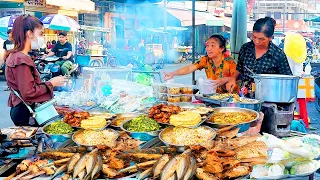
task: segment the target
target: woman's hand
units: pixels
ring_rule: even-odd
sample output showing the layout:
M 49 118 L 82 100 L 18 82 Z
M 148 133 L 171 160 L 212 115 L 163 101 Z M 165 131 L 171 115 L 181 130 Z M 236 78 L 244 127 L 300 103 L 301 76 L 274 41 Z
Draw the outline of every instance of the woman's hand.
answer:
M 165 73 L 164 71 L 164 80 L 166 80 L 166 81 L 171 79 L 175 76 L 174 73 Z
M 214 81 L 217 83 L 213 84 L 213 88 L 215 89 L 220 86 L 222 86 L 227 83 L 230 79 L 230 77 L 223 77 L 225 78 L 221 78 L 217 80 Z
M 233 91 L 236 86 L 236 79 L 234 78 L 230 78 L 226 85 L 226 87 L 227 91 L 231 93 L 232 91 L 233 93 Z
M 65 76 L 58 76 L 53 78 L 48 82 L 51 82 L 54 87 L 59 86 L 63 86 L 65 82 L 66 83 L 68 80 L 69 79 Z

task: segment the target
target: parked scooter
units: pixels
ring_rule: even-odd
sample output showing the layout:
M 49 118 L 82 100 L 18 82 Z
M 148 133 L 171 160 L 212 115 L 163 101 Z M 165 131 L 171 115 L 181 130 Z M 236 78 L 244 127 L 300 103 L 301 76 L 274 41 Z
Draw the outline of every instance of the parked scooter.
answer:
M 50 80 L 52 78 L 61 75 L 61 69 L 60 65 L 56 64 L 55 63 L 60 60 L 62 60 L 62 58 L 54 56 L 50 57 L 47 57 L 43 59 L 40 57 L 38 57 L 35 61 L 35 65 L 37 69 L 40 74 L 40 79 L 41 77 L 42 82 L 46 82 Z M 76 81 L 78 73 L 78 67 L 75 67 L 69 74 L 65 75 L 69 77 L 69 81 L 68 82 L 65 86 L 61 87 L 57 87 L 53 90 L 62 91 L 69 91 L 74 89 L 76 84 Z

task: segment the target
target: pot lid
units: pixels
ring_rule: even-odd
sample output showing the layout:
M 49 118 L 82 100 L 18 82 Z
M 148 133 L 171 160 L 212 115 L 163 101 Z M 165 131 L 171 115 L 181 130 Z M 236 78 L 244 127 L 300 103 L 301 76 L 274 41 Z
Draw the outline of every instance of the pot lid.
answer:
M 257 74 L 253 77 L 256 79 L 299 79 L 300 77 L 298 76 L 290 75 L 274 74 Z

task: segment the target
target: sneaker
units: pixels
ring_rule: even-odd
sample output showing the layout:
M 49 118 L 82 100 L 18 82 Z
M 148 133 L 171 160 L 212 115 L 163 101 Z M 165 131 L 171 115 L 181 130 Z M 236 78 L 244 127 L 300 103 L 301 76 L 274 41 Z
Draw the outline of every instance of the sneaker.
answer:
M 73 64 L 70 71 L 69 70 L 69 74 L 71 74 L 78 69 L 78 64 Z

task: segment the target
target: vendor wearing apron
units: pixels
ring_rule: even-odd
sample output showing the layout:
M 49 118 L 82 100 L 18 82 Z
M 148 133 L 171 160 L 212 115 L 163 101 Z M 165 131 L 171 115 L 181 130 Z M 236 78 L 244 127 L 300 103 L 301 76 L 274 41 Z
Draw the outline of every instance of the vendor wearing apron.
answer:
M 230 77 L 236 72 L 236 62 L 229 56 L 225 56 L 226 50 L 226 41 L 224 37 L 220 35 L 213 35 L 206 41 L 206 49 L 207 55 L 203 57 L 198 61 L 190 65 L 177 70 L 177 71 L 169 73 L 165 73 L 164 79 L 167 80 L 171 79 L 176 76 L 180 76 L 189 74 L 197 70 L 205 69 L 206 75 L 208 79 L 214 80 L 218 81 L 216 85 L 218 93 L 227 92 L 227 91 L 224 85 L 228 82 Z
M 274 19 L 267 17 L 259 19 L 255 23 L 253 29 L 252 37 L 252 41 L 247 43 L 242 46 L 239 53 L 239 57 L 236 72 L 230 79 L 226 86 L 228 91 L 232 92 L 234 88 L 237 84 L 237 79 L 241 81 L 240 85 L 241 90 L 246 89 L 252 89 L 252 85 L 255 79 L 251 78 L 252 73 L 248 69 L 252 70 L 256 74 L 275 74 L 292 75 L 292 73 L 286 56 L 284 52 L 271 41 L 273 36 L 276 23 Z M 262 112 L 267 116 L 266 112 L 269 111 L 265 108 L 262 108 Z M 262 130 L 265 128 L 264 124 L 262 124 Z
M 67 78 L 62 76 L 53 78 L 49 81 L 44 83 L 41 82 L 39 74 L 32 59 L 28 56 L 28 52 L 32 49 L 39 49 L 44 44 L 43 35 L 44 30 L 42 21 L 30 15 L 21 15 L 14 21 L 13 30 L 14 50 L 9 51 L 9 55 L 6 60 L 7 64 L 6 71 L 7 83 L 9 87 L 19 93 L 23 100 L 32 107 L 34 107 L 35 103 L 41 103 L 49 100 L 53 98 L 53 87 L 58 86 L 62 86 L 67 80 Z M 17 97 L 12 91 L 9 97 L 8 104 L 11 108 L 10 115 L 13 122 L 16 126 L 28 126 L 31 114 L 27 107 L 18 96 Z

